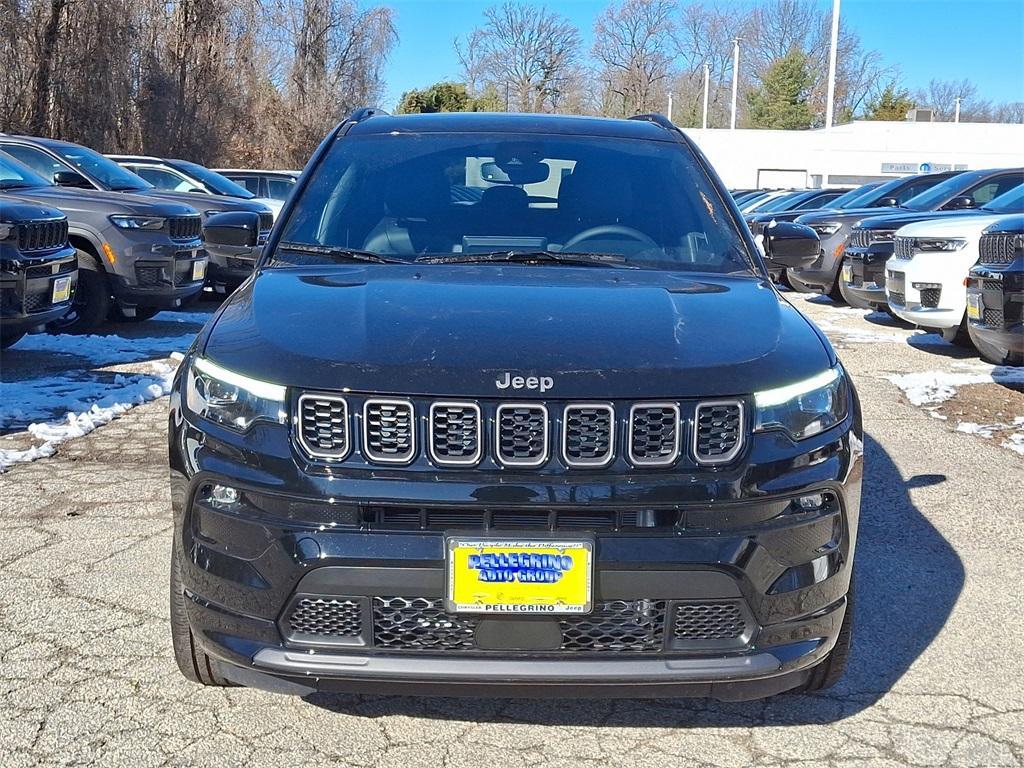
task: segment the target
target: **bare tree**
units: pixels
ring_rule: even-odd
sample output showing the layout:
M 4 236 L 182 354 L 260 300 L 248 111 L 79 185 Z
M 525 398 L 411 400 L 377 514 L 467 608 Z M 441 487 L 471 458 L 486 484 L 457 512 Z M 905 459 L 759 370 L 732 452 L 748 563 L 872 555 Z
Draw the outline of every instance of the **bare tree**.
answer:
M 967 79 L 956 81 L 933 80 L 929 82 L 928 87 L 917 91 L 915 97 L 918 107 L 932 108 L 935 121 L 951 122 L 955 119 L 957 98 L 960 98 L 960 120 L 967 122 L 988 122 L 992 120 L 993 110 L 991 102 L 980 98 L 975 85 Z
M 465 80 L 476 93 L 489 86 L 505 96 L 507 109 L 525 112 L 557 111 L 579 73 L 581 41 L 578 30 L 565 18 L 545 8 L 510 2 L 488 8 L 484 13 L 484 24 L 456 43 L 456 49 L 463 67 Z

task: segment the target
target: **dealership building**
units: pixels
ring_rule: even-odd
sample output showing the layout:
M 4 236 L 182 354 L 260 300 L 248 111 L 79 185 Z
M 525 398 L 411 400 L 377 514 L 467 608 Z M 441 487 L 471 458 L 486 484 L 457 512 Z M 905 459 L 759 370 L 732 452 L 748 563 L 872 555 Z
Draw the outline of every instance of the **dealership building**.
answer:
M 729 188 L 849 186 L 913 173 L 959 169 L 1024 166 L 1024 128 L 1022 124 L 919 122 L 856 121 L 827 130 L 791 131 L 748 129 L 686 129 L 686 133 L 699 145 Z

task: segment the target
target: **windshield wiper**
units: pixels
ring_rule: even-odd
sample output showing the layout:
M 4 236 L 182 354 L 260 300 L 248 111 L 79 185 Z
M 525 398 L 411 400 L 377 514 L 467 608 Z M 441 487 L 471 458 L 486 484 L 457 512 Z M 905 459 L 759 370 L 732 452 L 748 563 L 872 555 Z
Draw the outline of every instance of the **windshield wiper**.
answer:
M 380 263 L 405 264 L 410 263 L 403 259 L 389 257 L 367 251 L 345 248 L 293 242 L 283 242 L 278 245 L 279 249 L 325 257 L 342 261 L 348 261 L 364 263 Z
M 0 181 L 0 189 L 8 190 L 11 189 L 21 189 L 30 188 L 36 185 L 25 182 L 17 181 Z
M 419 257 L 414 261 L 422 263 L 451 264 L 492 263 L 556 264 L 637 268 L 633 265 L 627 265 L 625 257 L 616 254 L 575 252 L 563 253 L 543 250 L 535 251 L 517 251 L 513 250 L 478 253 L 469 253 Z

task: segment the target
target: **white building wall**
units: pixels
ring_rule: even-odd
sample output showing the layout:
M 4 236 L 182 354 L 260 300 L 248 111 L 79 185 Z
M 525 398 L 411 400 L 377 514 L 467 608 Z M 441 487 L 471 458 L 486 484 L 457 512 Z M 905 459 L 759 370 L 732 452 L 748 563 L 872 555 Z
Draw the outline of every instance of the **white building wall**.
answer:
M 1024 166 L 1024 125 L 1016 124 L 856 121 L 835 127 L 831 130 L 787 131 L 748 129 L 685 129 L 687 133 L 705 153 L 727 186 L 734 188 L 788 186 L 835 186 L 914 173 L 924 170 L 943 170 L 949 167 L 979 168 Z

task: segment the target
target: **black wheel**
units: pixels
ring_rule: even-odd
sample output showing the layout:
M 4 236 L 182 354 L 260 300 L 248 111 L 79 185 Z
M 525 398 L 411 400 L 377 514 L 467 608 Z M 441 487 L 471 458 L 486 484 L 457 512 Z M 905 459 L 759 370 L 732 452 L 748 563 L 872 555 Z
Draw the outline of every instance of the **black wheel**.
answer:
M 838 303 L 846 303 L 846 297 L 842 290 L 842 284 L 841 276 L 842 272 L 840 263 L 840 268 L 837 273 L 836 278 L 831 288 L 827 294 L 829 298 Z
M 1019 366 L 1024 365 L 1024 354 L 1017 352 L 1012 352 L 1008 349 L 1000 347 L 987 341 L 978 334 L 973 325 L 968 325 L 968 331 L 970 340 L 976 348 L 983 359 L 995 365 L 1002 365 Z
M 940 331 L 941 335 L 944 340 L 957 346 L 969 348 L 973 346 L 968 327 L 966 315 L 958 326 L 951 328 L 945 328 Z
M 22 339 L 26 334 L 22 332 L 9 331 L 5 329 L 0 328 L 0 348 L 6 349 L 12 346 Z
M 79 249 L 78 254 L 78 281 L 71 307 L 64 317 L 48 326 L 52 332 L 80 333 L 91 330 L 106 320 L 112 303 L 109 284 L 105 274 L 93 256 Z
M 149 307 L 136 307 L 134 316 L 129 316 L 124 313 L 118 305 L 113 305 L 109 314 L 109 320 L 116 322 L 143 322 L 149 320 L 163 310 L 161 308 Z
M 793 691 L 795 693 L 812 693 L 830 688 L 840 680 L 846 669 L 851 648 L 854 622 L 854 588 L 852 580 L 847 596 L 847 606 L 842 625 L 835 645 L 826 657 L 813 668 L 809 679 L 804 685 Z
M 215 670 L 213 660 L 198 647 L 188 621 L 185 606 L 186 600 L 180 574 L 180 567 L 176 551 L 172 548 L 170 575 L 170 613 L 171 633 L 174 656 L 179 669 L 185 678 L 193 682 L 207 686 L 229 687 L 231 683 L 218 675 Z

